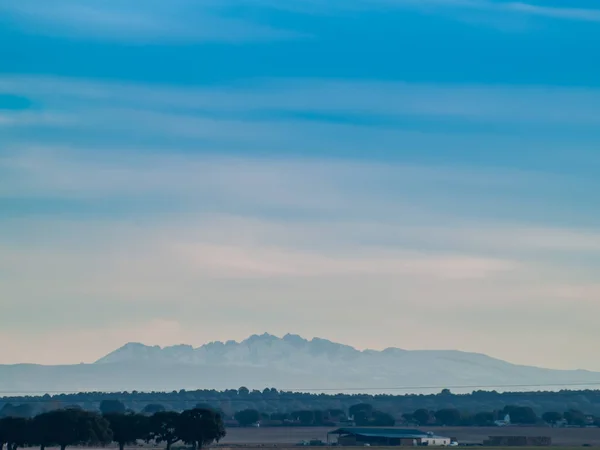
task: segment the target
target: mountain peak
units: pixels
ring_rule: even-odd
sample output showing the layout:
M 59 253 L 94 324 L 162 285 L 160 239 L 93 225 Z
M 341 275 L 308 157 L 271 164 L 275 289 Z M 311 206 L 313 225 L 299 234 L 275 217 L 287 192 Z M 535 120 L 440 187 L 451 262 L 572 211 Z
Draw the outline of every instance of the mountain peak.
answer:
M 270 342 L 279 340 L 281 339 L 276 336 L 271 334 L 264 332 L 266 333 L 264 333 L 260 335 L 255 334 L 242 341 L 242 343 L 247 343 L 266 342 Z
M 297 347 L 305 345 L 309 342 L 308 341 L 300 336 L 295 334 L 293 334 L 287 333 L 283 338 L 283 340 Z
M 151 360 L 164 350 L 159 346 L 150 346 L 137 342 L 131 342 L 126 344 L 102 358 L 95 362 L 100 363 L 118 362 L 134 360 Z

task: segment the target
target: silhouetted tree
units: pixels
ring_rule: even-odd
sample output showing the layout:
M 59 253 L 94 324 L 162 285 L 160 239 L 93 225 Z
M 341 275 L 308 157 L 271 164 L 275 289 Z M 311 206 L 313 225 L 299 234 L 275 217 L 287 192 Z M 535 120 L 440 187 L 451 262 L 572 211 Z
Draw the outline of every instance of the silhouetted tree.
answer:
M 130 413 L 121 414 L 111 413 L 104 416 L 110 424 L 110 428 L 113 433 L 113 440 L 119 445 L 119 449 L 123 450 L 126 444 L 134 443 L 139 439 L 146 439 L 149 433 L 148 418 L 140 414 Z
M 157 443 L 166 443 L 166 449 L 170 450 L 172 444 L 176 442 L 180 439 L 177 430 L 180 417 L 179 413 L 171 411 L 162 411 L 154 414 L 149 420 L 149 438 L 154 440 Z
M 102 416 L 94 412 L 78 410 L 72 410 L 78 413 L 79 421 L 79 431 L 81 435 L 83 444 L 84 443 L 97 446 L 99 445 L 103 446 L 112 442 L 113 440 L 113 432 L 111 431 L 109 421 Z
M 4 450 L 4 446 L 7 442 L 7 433 L 6 426 L 5 422 L 3 418 L 0 418 L 0 450 Z
M 65 426 L 64 422 L 59 420 L 55 420 L 55 416 L 57 415 L 57 411 L 48 412 L 40 414 L 33 418 L 30 425 L 30 433 L 32 437 L 29 443 L 33 445 L 40 445 L 40 450 L 44 450 L 46 446 L 58 444 L 54 439 L 59 428 Z
M 20 447 L 24 447 L 28 443 L 29 433 L 29 419 L 21 417 L 7 417 L 0 419 L 2 423 L 1 429 L 5 439 L 6 440 L 7 450 L 15 450 Z
M 226 434 L 221 415 L 211 410 L 201 409 L 194 409 L 183 411 L 178 422 L 177 433 L 181 439 L 186 443 L 192 445 L 195 450 L 201 449 L 206 445 L 208 445 L 215 441 L 217 442 L 225 436 Z
M 68 446 L 73 445 L 105 444 L 112 441 L 112 432 L 107 421 L 96 413 L 73 408 L 50 411 L 39 415 L 31 420 L 29 428 L 29 443 L 39 445 L 42 450 L 46 447 L 57 445 L 63 450 Z

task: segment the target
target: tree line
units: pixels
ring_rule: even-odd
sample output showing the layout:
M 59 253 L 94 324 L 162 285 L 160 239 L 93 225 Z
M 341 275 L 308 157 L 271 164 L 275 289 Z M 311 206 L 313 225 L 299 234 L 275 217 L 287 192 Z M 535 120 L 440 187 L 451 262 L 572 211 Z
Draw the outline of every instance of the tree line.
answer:
M 342 423 L 349 423 L 351 416 L 353 424 L 360 426 L 394 426 L 396 422 L 395 418 L 391 414 L 374 409 L 371 405 L 365 404 L 358 404 L 350 407 L 348 412 L 339 409 L 321 410 L 301 410 L 288 413 L 282 413 L 282 412 L 269 414 L 253 409 L 246 409 L 236 412 L 233 416 L 239 426 L 249 426 L 258 423 L 268 426 L 285 425 L 314 426 L 329 426 L 333 427 Z
M 495 426 L 497 421 L 502 421 L 508 415 L 512 424 L 521 425 L 545 425 L 555 426 L 562 424 L 573 427 L 590 426 L 600 426 L 600 418 L 585 414 L 580 411 L 571 409 L 564 412 L 545 412 L 539 417 L 531 407 L 524 406 L 508 405 L 500 410 L 471 413 L 452 408 L 446 408 L 435 411 L 421 408 L 409 413 L 404 413 L 397 417 L 389 413 L 376 410 L 371 404 L 361 403 L 351 406 L 347 415 L 341 410 L 315 411 L 298 411 L 290 414 L 282 413 L 266 414 L 253 409 L 246 409 L 235 413 L 234 417 L 240 426 L 249 426 L 259 422 L 267 426 L 276 424 L 287 425 L 291 424 L 309 426 L 335 426 L 345 422 L 358 426 L 393 426 L 397 425 L 416 426 Z
M 103 402 L 118 400 L 128 409 L 145 414 L 151 414 L 160 410 L 182 411 L 200 406 L 220 411 L 224 418 L 232 419 L 236 413 L 246 410 L 257 411 L 263 422 L 270 421 L 299 425 L 327 425 L 340 422 L 339 410 L 348 415 L 350 408 L 358 404 L 370 404 L 374 412 L 361 419 L 367 423 L 390 423 L 389 414 L 398 424 L 417 422 L 409 420 L 416 410 L 427 410 L 434 421 L 438 422 L 433 412 L 448 410 L 459 410 L 461 423 L 467 425 L 479 425 L 503 418 L 502 411 L 512 405 L 531 409 L 539 421 L 544 419 L 543 415 L 549 412 L 558 414 L 569 423 L 580 423 L 582 416 L 600 416 L 600 390 L 545 392 L 514 392 L 476 391 L 469 394 L 455 394 L 446 389 L 436 394 L 377 395 L 361 394 L 332 394 L 279 391 L 273 388 L 267 388 L 261 391 L 242 388 L 223 391 L 207 390 L 160 392 L 119 392 L 113 393 L 91 392 L 37 396 L 19 396 L 0 398 L 0 416 L 30 417 L 50 409 L 63 409 L 76 406 L 86 410 L 97 411 Z
M 412 413 L 406 413 L 402 415 L 404 422 L 421 426 L 428 425 L 451 426 L 494 426 L 497 421 L 502 421 L 508 415 L 511 424 L 522 425 L 544 425 L 556 426 L 562 423 L 566 426 L 580 427 L 585 426 L 600 426 L 600 417 L 585 414 L 578 410 L 570 409 L 564 412 L 545 412 L 539 416 L 532 408 L 527 406 L 508 405 L 500 410 L 471 413 L 452 408 L 431 411 L 426 409 L 419 409 Z
M 119 401 L 108 401 L 101 412 L 86 411 L 76 407 L 54 410 L 41 413 L 31 418 L 9 416 L 0 418 L 0 450 L 15 450 L 28 446 L 39 446 L 40 450 L 53 446 L 57 446 L 64 450 L 69 446 L 82 445 L 103 445 L 113 442 L 117 443 L 121 450 L 127 445 L 142 440 L 148 442 L 164 443 L 168 450 L 176 442 L 182 441 L 198 450 L 211 443 L 222 439 L 226 433 L 221 415 L 212 409 L 196 408 L 181 412 L 169 411 L 158 411 L 150 415 L 127 411 Z

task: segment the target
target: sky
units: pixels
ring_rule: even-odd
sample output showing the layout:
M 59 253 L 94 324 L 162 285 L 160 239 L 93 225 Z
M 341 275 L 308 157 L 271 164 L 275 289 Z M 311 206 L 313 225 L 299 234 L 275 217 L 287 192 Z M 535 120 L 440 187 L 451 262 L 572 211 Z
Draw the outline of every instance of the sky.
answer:
M 200 344 L 216 340 L 242 339 L 254 333 L 296 333 L 308 338 L 318 336 L 362 348 L 455 349 L 484 353 L 516 363 L 563 369 L 578 368 L 600 371 L 600 360 L 588 357 L 600 339 L 600 44 L 600 4 L 595 0 L 151 0 L 0 0 L 0 342 L 0 363 L 33 362 L 47 364 L 90 362 L 130 341 L 155 345 Z

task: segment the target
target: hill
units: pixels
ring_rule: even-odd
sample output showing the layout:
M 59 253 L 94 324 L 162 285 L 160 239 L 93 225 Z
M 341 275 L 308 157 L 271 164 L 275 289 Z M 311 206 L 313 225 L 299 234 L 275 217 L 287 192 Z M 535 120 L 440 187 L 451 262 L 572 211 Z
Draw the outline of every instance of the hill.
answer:
M 209 343 L 197 348 L 186 345 L 168 347 L 148 346 L 137 343 L 129 343 L 91 364 L 55 366 L 27 365 L 0 365 L 0 391 L 24 392 L 38 391 L 121 391 L 125 390 L 164 391 L 183 389 L 228 389 L 243 385 L 255 388 L 274 387 L 291 390 L 331 389 L 348 390 L 360 388 L 384 392 L 399 387 L 415 392 L 437 392 L 442 387 L 464 387 L 464 392 L 480 387 L 524 390 L 539 386 L 559 388 L 563 385 L 597 385 L 600 381 L 600 374 L 581 370 L 563 371 L 516 365 L 484 355 L 450 350 L 430 351 L 412 351 L 390 348 L 381 351 L 367 350 L 361 351 L 352 347 L 317 338 L 310 340 L 289 334 L 281 338 L 268 334 L 252 336 L 241 342 L 230 341 Z

